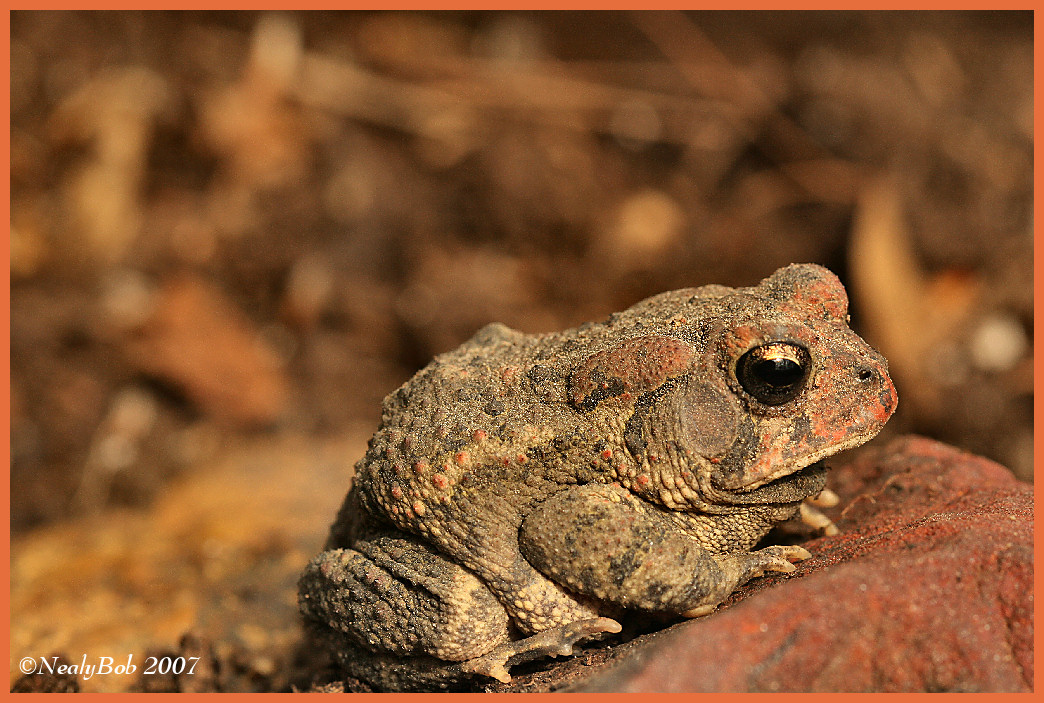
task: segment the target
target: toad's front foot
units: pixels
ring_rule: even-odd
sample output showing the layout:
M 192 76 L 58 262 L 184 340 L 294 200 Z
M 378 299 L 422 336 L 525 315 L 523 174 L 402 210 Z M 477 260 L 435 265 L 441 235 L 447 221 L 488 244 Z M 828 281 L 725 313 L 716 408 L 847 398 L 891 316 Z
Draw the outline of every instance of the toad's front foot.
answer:
M 774 571 L 788 573 L 797 569 L 792 562 L 811 558 L 811 552 L 797 545 L 774 545 L 749 553 L 732 554 L 721 559 L 719 566 L 726 577 L 722 582 L 729 585 L 719 593 L 707 598 L 705 602 L 683 613 L 683 616 L 693 618 L 703 616 L 713 611 L 722 600 L 737 587 L 756 577 L 761 576 L 768 571 Z
M 834 507 L 839 503 L 839 496 L 829 489 L 824 488 L 818 495 L 803 500 L 799 508 L 799 519 L 805 524 L 827 536 L 839 535 L 839 530 L 830 518 L 824 514 L 818 509 Z
M 603 633 L 619 633 L 622 628 L 618 622 L 609 618 L 601 617 L 577 621 L 541 632 L 524 639 L 502 643 L 485 655 L 463 662 L 459 665 L 462 672 L 487 676 L 505 683 L 510 681 L 509 667 L 531 660 L 547 656 L 569 655 L 573 653 L 573 646 L 580 640 Z

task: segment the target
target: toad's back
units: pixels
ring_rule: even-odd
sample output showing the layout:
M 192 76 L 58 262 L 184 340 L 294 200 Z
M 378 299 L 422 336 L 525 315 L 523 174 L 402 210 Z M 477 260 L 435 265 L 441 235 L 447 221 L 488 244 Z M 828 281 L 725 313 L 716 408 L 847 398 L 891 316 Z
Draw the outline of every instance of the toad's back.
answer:
M 686 289 L 660 294 L 606 320 L 558 333 L 539 335 L 523 334 L 498 323 L 487 325 L 462 346 L 436 358 L 384 401 L 381 427 L 373 437 L 366 455 L 357 465 L 356 484 L 363 488 L 366 507 L 405 530 L 429 535 L 434 514 L 461 498 L 462 487 L 470 485 L 468 500 L 474 503 L 476 489 L 497 492 L 497 486 L 517 484 L 538 490 L 540 480 L 573 484 L 581 475 L 592 479 L 589 455 L 596 459 L 614 439 L 620 444 L 625 417 L 617 423 L 594 423 L 575 398 L 578 375 L 569 373 L 593 355 L 640 334 L 671 334 L 696 339 L 704 290 L 711 297 L 722 289 L 716 285 L 701 289 Z M 641 373 L 652 362 L 643 348 Z M 589 384 L 601 382 L 583 377 Z

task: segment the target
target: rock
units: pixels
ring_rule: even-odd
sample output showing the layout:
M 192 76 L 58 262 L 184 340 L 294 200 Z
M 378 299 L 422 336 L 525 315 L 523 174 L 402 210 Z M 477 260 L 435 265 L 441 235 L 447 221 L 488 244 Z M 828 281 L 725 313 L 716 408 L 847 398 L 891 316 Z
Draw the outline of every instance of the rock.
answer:
M 832 472 L 831 486 L 843 498 L 834 518 L 842 534 L 806 543 L 814 558 L 800 563 L 796 573 L 756 579 L 709 616 L 680 624 L 645 641 L 633 641 L 634 652 L 572 689 L 587 691 L 1030 691 L 1033 679 L 1033 490 L 998 464 L 928 439 L 907 437 L 866 453 L 852 463 Z

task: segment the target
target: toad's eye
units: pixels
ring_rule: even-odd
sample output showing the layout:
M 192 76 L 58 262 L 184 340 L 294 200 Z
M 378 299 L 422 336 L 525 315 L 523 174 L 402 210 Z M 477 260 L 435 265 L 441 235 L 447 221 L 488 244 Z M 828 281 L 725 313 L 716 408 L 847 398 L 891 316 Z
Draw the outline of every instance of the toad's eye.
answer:
M 773 406 L 783 404 L 795 398 L 802 390 L 809 375 L 811 367 L 811 357 L 804 347 L 788 342 L 772 342 L 751 349 L 740 357 L 736 365 L 736 377 L 746 392 L 762 403 Z

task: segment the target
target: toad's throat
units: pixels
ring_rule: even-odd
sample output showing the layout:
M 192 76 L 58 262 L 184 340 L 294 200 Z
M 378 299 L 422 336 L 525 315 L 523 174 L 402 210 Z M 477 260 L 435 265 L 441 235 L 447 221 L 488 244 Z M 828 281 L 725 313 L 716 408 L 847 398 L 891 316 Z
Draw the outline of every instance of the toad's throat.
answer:
M 776 504 L 797 502 L 817 494 L 825 487 L 827 467 L 821 459 L 801 469 L 749 490 L 722 489 L 716 486 L 712 488 L 714 502 L 743 505 L 762 504 Z

